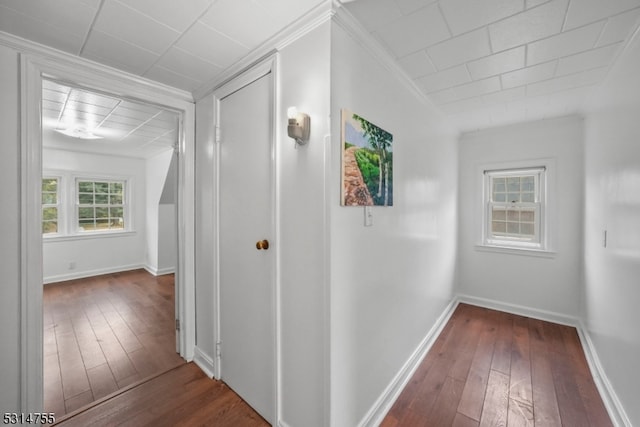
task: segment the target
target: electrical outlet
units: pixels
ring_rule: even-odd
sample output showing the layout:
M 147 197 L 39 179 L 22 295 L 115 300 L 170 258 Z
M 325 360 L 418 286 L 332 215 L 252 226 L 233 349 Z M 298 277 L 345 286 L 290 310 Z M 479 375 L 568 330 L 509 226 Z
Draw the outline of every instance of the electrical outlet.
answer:
M 69 270 L 72 270 L 76 269 L 76 263 L 75 261 L 71 261 L 70 263 L 69 261 Z
M 372 207 L 370 206 L 365 206 L 364 213 L 365 217 L 365 221 L 364 225 L 367 226 L 372 226 L 373 224 L 373 214 Z

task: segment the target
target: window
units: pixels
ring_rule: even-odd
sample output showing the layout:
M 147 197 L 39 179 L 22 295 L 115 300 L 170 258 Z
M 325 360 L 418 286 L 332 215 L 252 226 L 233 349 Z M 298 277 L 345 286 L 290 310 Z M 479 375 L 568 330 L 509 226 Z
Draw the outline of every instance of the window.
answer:
M 57 234 L 59 231 L 59 203 L 60 199 L 59 194 L 59 178 L 42 178 L 42 231 L 43 235 Z
M 108 231 L 125 229 L 125 181 L 109 181 L 77 180 L 77 228 L 79 232 Z
M 544 213 L 545 167 L 537 167 L 523 169 L 485 170 L 485 203 L 486 211 L 484 241 L 485 245 L 535 249 L 544 249 Z

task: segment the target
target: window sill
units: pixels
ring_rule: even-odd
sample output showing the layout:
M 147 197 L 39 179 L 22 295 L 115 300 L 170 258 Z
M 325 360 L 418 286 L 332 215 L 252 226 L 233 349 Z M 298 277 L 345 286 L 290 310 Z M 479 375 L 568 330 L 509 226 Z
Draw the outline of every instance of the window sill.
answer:
M 42 236 L 43 243 L 52 242 L 75 241 L 93 239 L 113 238 L 117 238 L 133 236 L 137 234 L 135 231 L 124 231 L 120 232 L 98 232 L 68 235 L 46 236 Z
M 537 249 L 522 247 L 507 246 L 493 245 L 483 245 L 479 244 L 475 246 L 475 250 L 486 252 L 509 254 L 524 256 L 529 256 L 545 258 L 555 258 L 557 252 L 548 250 Z

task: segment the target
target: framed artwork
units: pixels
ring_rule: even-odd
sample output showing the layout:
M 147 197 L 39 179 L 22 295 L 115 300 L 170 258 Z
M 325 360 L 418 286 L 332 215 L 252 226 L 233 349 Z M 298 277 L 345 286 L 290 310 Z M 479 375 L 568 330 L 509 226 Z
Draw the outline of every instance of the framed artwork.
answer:
M 341 116 L 342 171 L 341 188 L 341 205 L 346 206 L 393 206 L 393 154 L 392 150 L 393 134 L 377 126 L 360 116 L 346 109 L 342 109 Z

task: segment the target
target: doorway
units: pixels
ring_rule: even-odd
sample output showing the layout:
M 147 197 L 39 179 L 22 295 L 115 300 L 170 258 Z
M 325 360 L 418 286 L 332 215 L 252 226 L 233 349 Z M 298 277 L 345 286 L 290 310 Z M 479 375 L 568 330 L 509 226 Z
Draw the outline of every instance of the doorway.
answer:
M 165 107 L 179 114 L 178 145 L 175 149 L 179 152 L 178 169 L 178 256 L 176 278 L 178 285 L 176 315 L 180 322 L 180 330 L 178 334 L 180 355 L 187 360 L 192 360 L 195 340 L 195 310 L 194 255 L 192 245 L 187 243 L 194 241 L 194 201 L 193 197 L 194 179 L 194 104 L 190 94 L 141 81 L 119 72 L 89 65 L 52 58 L 41 58 L 23 55 L 21 65 L 22 126 L 21 131 L 22 169 L 21 184 L 22 205 L 21 228 L 21 307 L 20 312 L 22 341 L 20 378 L 22 394 L 21 403 L 23 410 L 32 412 L 43 409 L 43 294 L 42 211 L 34 208 L 42 204 L 42 132 L 41 111 L 43 79 L 54 80 L 60 82 L 69 82 L 73 85 L 123 97 L 127 94 L 128 99 Z
M 219 366 L 220 378 L 226 383 L 269 422 L 273 424 L 276 418 L 276 294 L 275 290 L 276 262 L 273 138 L 274 85 L 271 71 L 258 68 L 216 91 L 217 123 L 220 132 L 218 157 L 219 285 Z
M 62 416 L 145 378 L 173 368 L 181 359 L 176 354 L 175 312 L 177 244 L 176 203 L 177 184 L 176 147 L 178 142 L 179 114 L 162 107 L 45 78 L 42 85 L 43 266 L 44 286 L 44 391 L 45 410 Z

